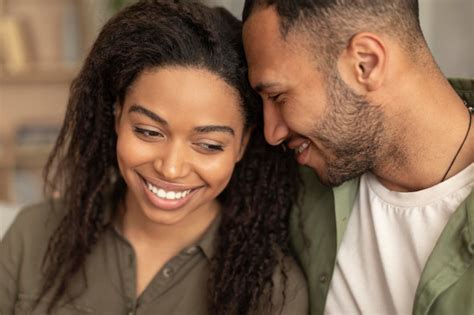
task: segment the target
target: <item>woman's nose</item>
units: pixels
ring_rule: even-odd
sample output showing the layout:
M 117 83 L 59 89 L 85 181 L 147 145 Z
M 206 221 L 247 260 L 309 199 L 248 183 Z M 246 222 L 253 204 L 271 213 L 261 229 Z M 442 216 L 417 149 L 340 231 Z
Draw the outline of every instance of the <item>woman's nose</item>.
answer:
M 184 177 L 188 175 L 190 170 L 190 164 L 188 163 L 186 153 L 184 148 L 182 148 L 180 144 L 170 144 L 170 145 L 160 148 L 160 150 L 163 150 L 155 160 L 154 163 L 154 167 L 163 177 L 163 179 L 173 180 Z

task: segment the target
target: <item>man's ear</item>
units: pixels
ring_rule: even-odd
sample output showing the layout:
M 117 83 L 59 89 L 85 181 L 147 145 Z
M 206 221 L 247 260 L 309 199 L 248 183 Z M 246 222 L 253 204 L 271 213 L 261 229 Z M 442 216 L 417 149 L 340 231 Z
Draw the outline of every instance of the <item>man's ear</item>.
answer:
M 363 32 L 357 34 L 352 37 L 347 46 L 341 55 L 338 62 L 338 68 L 342 77 L 346 82 L 350 82 L 358 87 L 357 90 L 361 89 L 370 92 L 376 90 L 382 85 L 386 75 L 387 55 L 387 48 L 382 39 L 373 33 Z
M 236 162 L 239 162 L 242 158 L 244 154 L 248 144 L 251 134 L 254 129 L 254 127 L 250 127 L 245 131 L 244 132 L 241 143 L 239 154 Z
M 115 130 L 116 134 L 118 134 L 119 124 L 120 126 L 120 121 L 122 113 L 122 105 L 120 105 L 118 101 L 114 104 L 114 111 L 113 109 L 115 125 Z

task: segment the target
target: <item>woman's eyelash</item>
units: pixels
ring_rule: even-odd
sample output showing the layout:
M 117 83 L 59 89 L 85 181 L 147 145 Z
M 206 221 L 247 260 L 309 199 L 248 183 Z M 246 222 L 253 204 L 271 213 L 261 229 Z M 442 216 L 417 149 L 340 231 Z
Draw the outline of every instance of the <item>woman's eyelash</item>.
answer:
M 204 144 L 199 144 L 200 146 L 209 151 L 223 151 L 223 147 L 222 145 L 208 144 L 202 143 Z
M 153 130 L 144 129 L 139 127 L 134 127 L 134 132 L 138 133 L 146 137 L 154 138 L 158 137 L 159 138 L 163 137 L 163 134 L 157 131 Z M 215 144 L 201 143 L 197 143 L 197 145 L 210 152 L 224 151 L 224 146 L 222 145 Z
M 134 127 L 134 131 L 143 135 L 147 137 L 161 137 L 163 136 L 160 132 L 146 129 L 141 128 L 137 127 Z

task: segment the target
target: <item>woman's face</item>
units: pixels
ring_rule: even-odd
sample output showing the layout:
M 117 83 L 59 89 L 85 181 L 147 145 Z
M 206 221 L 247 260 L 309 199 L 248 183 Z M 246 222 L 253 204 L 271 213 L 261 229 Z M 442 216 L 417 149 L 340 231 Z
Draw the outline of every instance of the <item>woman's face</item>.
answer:
M 242 157 L 248 138 L 244 133 L 244 120 L 240 108 L 240 101 L 236 90 L 215 74 L 203 69 L 179 67 L 166 67 L 143 72 L 129 89 L 122 105 L 116 112 L 117 155 L 120 171 L 128 186 L 126 199 L 127 211 L 137 211 L 140 216 L 152 222 L 169 225 L 204 215 L 217 207 L 216 197 L 220 194 L 229 182 L 235 165 Z

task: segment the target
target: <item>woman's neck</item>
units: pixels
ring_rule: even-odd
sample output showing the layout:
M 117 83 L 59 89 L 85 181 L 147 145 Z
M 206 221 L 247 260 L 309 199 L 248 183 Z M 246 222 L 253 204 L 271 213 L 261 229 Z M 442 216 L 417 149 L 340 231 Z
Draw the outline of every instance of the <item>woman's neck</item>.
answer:
M 174 224 L 162 224 L 154 222 L 147 218 L 129 198 L 125 198 L 124 202 L 120 206 L 119 226 L 122 233 L 134 246 L 147 247 L 157 249 L 162 248 L 173 249 L 178 252 L 184 248 L 198 241 L 208 228 L 217 216 L 220 210 L 220 206 L 217 200 L 211 203 L 206 209 L 198 210 L 189 213 L 181 220 Z

